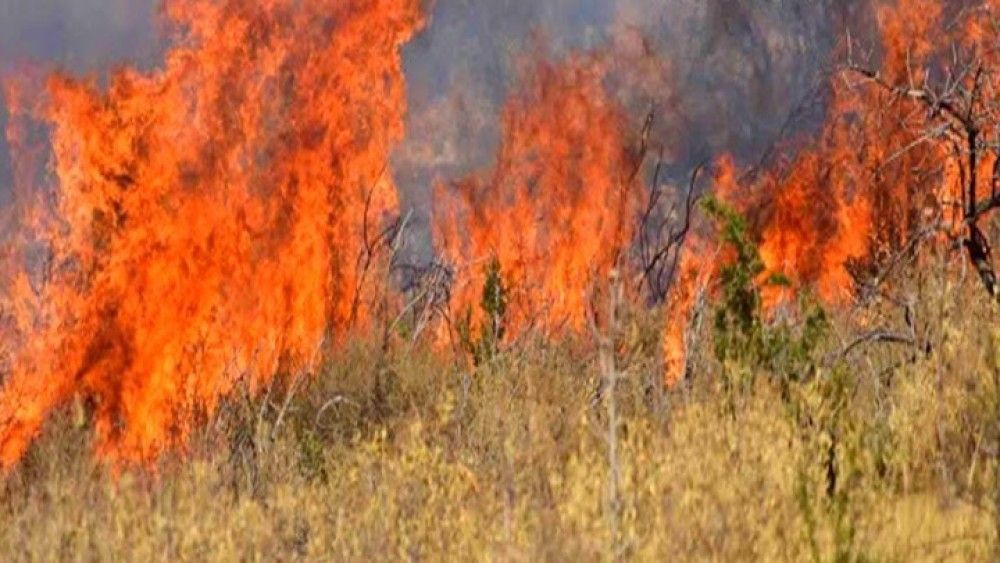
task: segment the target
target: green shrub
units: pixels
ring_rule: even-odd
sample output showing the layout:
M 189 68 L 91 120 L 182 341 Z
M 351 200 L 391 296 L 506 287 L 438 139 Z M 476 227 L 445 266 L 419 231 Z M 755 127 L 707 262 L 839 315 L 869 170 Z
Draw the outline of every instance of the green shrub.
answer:
M 766 270 L 756 245 L 749 237 L 746 221 L 741 215 L 714 197 L 704 199 L 703 209 L 715 221 L 722 241 L 733 257 L 719 272 L 720 297 L 714 312 L 713 337 L 715 355 L 723 370 L 723 382 L 727 389 L 734 392 L 752 388 L 756 374 L 763 371 L 776 378 L 787 396 L 787 385 L 791 382 L 801 381 L 814 372 L 816 351 L 828 332 L 829 324 L 824 308 L 804 297 L 798 305 L 802 321 L 795 327 L 786 320 L 768 322 L 763 308 L 762 291 L 768 287 L 788 285 L 789 281 L 779 274 L 764 277 Z
M 508 290 L 504 280 L 501 265 L 497 258 L 493 258 L 485 267 L 485 277 L 480 305 L 483 320 L 477 330 L 473 328 L 472 313 L 471 308 L 467 308 L 458 324 L 459 339 L 463 347 L 473 358 L 476 365 L 487 363 L 495 357 L 506 335 L 506 325 L 508 302 Z

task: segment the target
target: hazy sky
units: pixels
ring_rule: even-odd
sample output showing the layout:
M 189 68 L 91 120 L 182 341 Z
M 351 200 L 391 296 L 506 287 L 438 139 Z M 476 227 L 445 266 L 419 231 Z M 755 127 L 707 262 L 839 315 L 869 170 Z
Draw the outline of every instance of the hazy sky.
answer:
M 5 65 L 30 59 L 52 61 L 77 70 L 90 70 L 103 67 L 123 59 L 149 61 L 155 52 L 156 40 L 156 24 L 154 16 L 157 0 L 0 0 L 0 59 Z

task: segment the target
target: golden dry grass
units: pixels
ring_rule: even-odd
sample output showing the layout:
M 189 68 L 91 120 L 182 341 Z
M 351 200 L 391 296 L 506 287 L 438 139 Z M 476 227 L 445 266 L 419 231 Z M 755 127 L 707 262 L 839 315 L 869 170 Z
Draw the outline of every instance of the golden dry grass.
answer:
M 374 338 L 353 343 L 332 356 L 322 374 L 295 391 L 282 418 L 287 390 L 274 388 L 266 400 L 234 397 L 197 440 L 187 458 L 164 461 L 154 476 L 140 471 L 114 476 L 90 458 L 85 408 L 73 407 L 50 425 L 22 465 L 0 483 L 0 559 L 9 560 L 560 560 L 975 561 L 994 555 L 997 432 L 996 376 L 1000 360 L 1000 334 L 996 314 L 971 283 L 952 282 L 951 268 L 940 265 L 900 282 L 898 294 L 912 296 L 917 329 L 932 351 L 881 344 L 863 346 L 844 360 L 786 388 L 777 383 L 783 374 L 760 373 L 747 391 L 726 391 L 711 351 L 709 328 L 699 335 L 692 379 L 669 393 L 659 386 L 657 318 L 629 316 L 618 340 L 622 380 L 614 396 L 621 414 L 617 466 L 621 477 L 617 503 L 611 497 L 606 404 L 594 398 L 601 381 L 594 346 L 585 338 L 526 342 L 475 369 L 461 359 L 419 346 L 378 346 Z M 818 356 L 837 351 L 859 330 L 900 322 L 898 307 L 877 303 L 854 315 L 841 314 Z M 837 481 L 830 489 L 831 466 Z

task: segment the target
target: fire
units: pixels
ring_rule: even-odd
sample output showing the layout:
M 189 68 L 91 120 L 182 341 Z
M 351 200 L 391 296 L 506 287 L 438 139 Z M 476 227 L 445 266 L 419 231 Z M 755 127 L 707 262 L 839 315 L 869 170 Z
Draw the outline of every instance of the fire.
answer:
M 852 297 L 854 289 L 853 279 L 848 269 L 852 261 L 864 259 L 869 255 L 872 210 L 868 195 L 863 189 L 864 175 L 851 159 L 849 139 L 837 126 L 831 131 L 826 131 L 814 149 L 801 152 L 786 168 L 767 173 L 752 187 L 754 208 L 748 208 L 743 201 L 744 211 L 755 223 L 759 238 L 759 249 L 766 271 L 764 276 L 782 275 L 788 279 L 790 286 L 768 285 L 764 288 L 764 308 L 772 309 L 789 300 L 798 289 L 810 287 L 827 303 L 843 303 Z
M 183 450 L 191 433 L 242 382 L 255 392 L 282 375 L 308 373 L 316 364 L 322 347 L 369 321 L 371 236 L 398 211 L 388 156 L 403 137 L 406 97 L 400 50 L 422 23 L 423 0 L 166 0 L 163 11 L 174 45 L 157 71 L 120 70 L 103 89 L 96 82 L 53 73 L 39 88 L 25 75 L 4 83 L 10 119 L 6 134 L 13 151 L 17 218 L 8 220 L 2 266 L 6 373 L 0 393 L 0 469 L 16 464 L 52 412 L 78 397 L 92 406 L 99 455 L 115 464 L 147 464 L 169 450 Z M 643 202 L 642 176 L 648 131 L 635 131 L 627 95 L 613 96 L 609 84 L 647 80 L 646 89 L 672 99 L 670 63 L 650 54 L 642 41 L 624 44 L 642 64 L 629 75 L 624 53 L 578 53 L 558 61 L 538 53 L 500 114 L 501 140 L 493 167 L 436 189 L 434 234 L 439 252 L 457 269 L 451 308 L 478 325 L 488 262 L 498 261 L 507 291 L 506 334 L 515 336 L 535 327 L 548 334 L 583 329 L 593 290 L 619 266 L 629 277 L 642 271 L 631 260 Z M 761 170 L 741 175 L 731 156 L 716 156 L 715 196 L 746 216 L 769 278 L 781 274 L 790 284 L 764 287 L 764 308 L 777 311 L 805 289 L 832 305 L 853 299 L 858 270 L 876 270 L 882 257 L 904 248 L 930 217 L 946 215 L 974 171 L 985 195 L 993 186 L 994 157 L 981 159 L 972 171 L 955 164 L 953 140 L 943 133 L 914 138 L 931 127 L 934 113 L 912 105 L 913 95 L 872 84 L 907 84 L 913 90 L 944 66 L 941 49 L 953 42 L 995 66 L 993 1 L 955 15 L 944 0 L 879 1 L 877 77 L 838 72 L 830 81 L 826 121 L 818 131 L 799 139 Z M 662 342 L 668 382 L 678 382 L 687 369 L 687 330 L 695 303 L 726 256 L 703 224 L 695 229 L 678 263 Z M 993 74 L 985 75 L 980 90 L 996 98 Z M 982 124 L 981 139 L 997 137 L 994 125 Z M 37 177 L 50 152 L 44 181 Z
M 712 249 L 712 244 L 704 238 L 693 237 L 688 243 L 688 249 L 680 255 L 673 289 L 669 295 L 665 307 L 666 312 L 663 336 L 663 360 L 667 385 L 673 387 L 682 381 L 687 374 L 689 328 L 700 293 L 704 291 L 715 271 L 718 252 Z
M 24 237 L 44 243 L 44 282 L 38 284 L 26 270 L 12 278 L 8 295 L 16 327 L 11 371 L 0 393 L 0 468 L 16 464 L 50 413 L 78 395 L 93 405 L 98 454 L 115 464 L 147 463 L 169 449 L 183 449 L 192 429 L 241 382 L 258 391 L 279 373 L 302 373 L 314 366 L 324 340 L 337 339 L 366 316 L 357 292 L 366 233 L 396 211 L 395 188 L 386 172 L 390 150 L 402 137 L 406 95 L 399 50 L 422 21 L 420 0 L 167 0 L 164 10 L 175 44 L 159 70 L 146 74 L 127 68 L 113 75 L 105 92 L 96 83 L 55 74 L 48 78 L 38 107 L 11 107 L 12 123 L 34 118 L 51 129 L 51 202 L 31 207 L 35 217 Z M 18 160 L 31 156 L 16 150 Z
M 970 89 L 974 71 L 960 77 L 949 46 L 956 45 L 979 57 L 982 63 L 996 65 L 997 52 L 992 47 L 997 32 L 994 1 L 955 13 L 941 0 L 900 0 L 877 5 L 880 47 L 875 80 L 849 69 L 831 78 L 826 122 L 810 140 L 798 140 L 777 162 L 739 182 L 731 171 L 719 175 L 714 188 L 720 198 L 747 216 L 766 268 L 763 278 L 779 274 L 789 280 L 789 286 L 764 286 L 763 305 L 769 312 L 792 301 L 802 290 L 808 289 L 830 306 L 850 302 L 856 293 L 854 268 L 879 270 L 881 261 L 905 248 L 929 224 L 940 221 L 942 230 L 960 228 L 963 184 L 971 172 L 956 163 L 954 139 L 934 127 L 933 114 L 913 101 L 910 93 L 884 87 L 902 85 L 908 90 L 923 88 L 936 71 L 938 80 L 952 71 L 952 79 Z M 701 248 L 688 248 L 671 303 L 663 342 L 668 383 L 682 376 L 687 362 L 683 341 L 686 324 L 671 321 L 689 316 L 695 272 L 715 268 Z M 986 157 L 977 164 L 981 195 L 991 193 L 995 157 Z M 997 97 L 992 75 L 984 76 L 979 87 L 985 98 Z M 983 124 L 982 138 L 995 136 L 991 125 Z M 731 169 L 731 159 L 722 157 L 721 169 Z
M 517 334 L 532 325 L 548 330 L 584 328 L 588 294 L 595 281 L 609 274 L 631 240 L 641 193 L 627 170 L 635 166 L 624 148 L 627 128 L 623 111 L 608 94 L 602 82 L 606 72 L 600 57 L 579 55 L 557 64 L 542 58 L 533 65 L 521 90 L 508 100 L 502 114 L 502 139 L 494 168 L 456 183 L 453 189 L 439 187 L 435 215 L 437 241 L 445 258 L 461 268 L 461 276 L 453 295 L 453 308 L 459 312 L 472 311 L 474 323 L 481 321 L 478 305 L 487 261 L 498 260 L 511 295 L 507 319 L 507 334 Z

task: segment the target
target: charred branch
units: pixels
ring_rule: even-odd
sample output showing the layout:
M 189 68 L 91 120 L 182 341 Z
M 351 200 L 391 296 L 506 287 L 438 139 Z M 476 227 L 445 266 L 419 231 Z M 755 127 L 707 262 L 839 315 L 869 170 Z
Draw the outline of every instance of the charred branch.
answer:
M 697 190 L 697 184 L 707 164 L 704 160 L 696 166 L 690 176 L 685 196 L 680 209 L 680 220 L 679 224 L 671 219 L 678 211 L 676 204 L 667 213 L 667 219 L 655 219 L 663 194 L 658 184 L 662 160 L 654 170 L 653 185 L 640 225 L 640 250 L 642 261 L 641 283 L 645 286 L 652 303 L 661 303 L 665 300 L 674 278 L 683 248 L 691 229 L 695 208 L 700 197 Z
M 1000 170 L 1000 154 L 994 146 L 993 153 L 998 160 L 994 165 L 989 198 L 980 202 L 978 191 L 979 183 L 979 167 L 985 153 L 991 149 L 980 140 L 983 133 L 981 124 L 987 120 L 982 99 L 982 88 L 985 72 L 982 61 L 974 61 L 960 66 L 958 72 L 949 73 L 942 88 L 935 90 L 924 78 L 922 86 L 917 86 L 911 74 L 906 84 L 891 84 L 880 73 L 860 66 L 849 60 L 847 69 L 895 97 L 922 105 L 927 110 L 929 122 L 939 122 L 933 129 L 921 138 L 921 142 L 933 134 L 946 133 L 952 140 L 955 149 L 953 153 L 958 161 L 962 190 L 962 217 L 965 233 L 961 243 L 987 291 L 994 299 L 998 298 L 997 277 L 988 240 L 977 224 L 981 219 L 1000 206 L 996 187 Z

